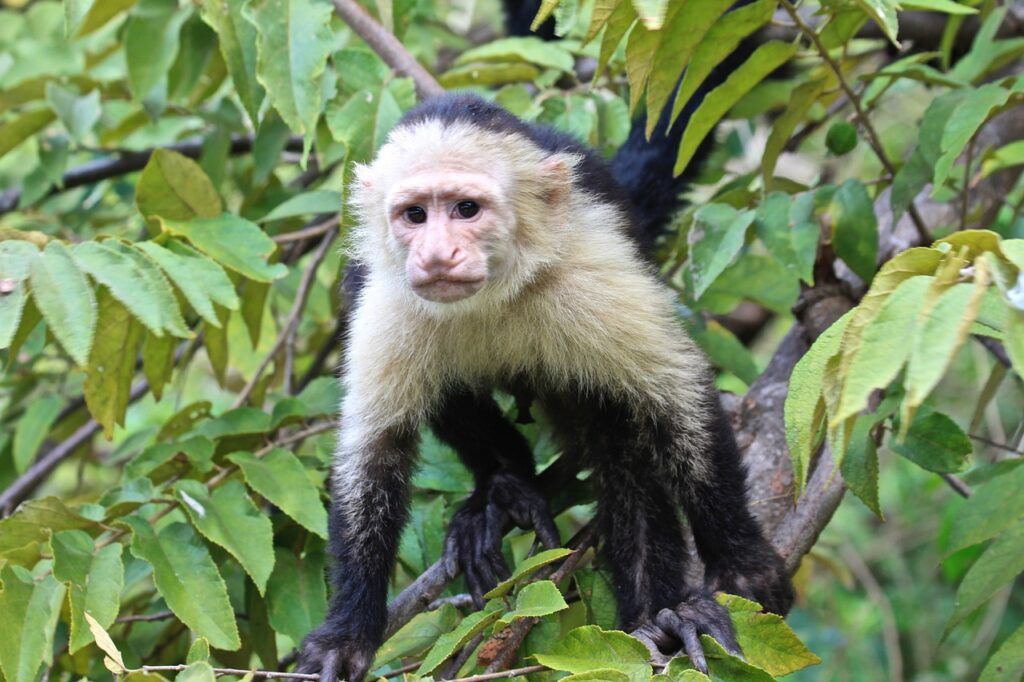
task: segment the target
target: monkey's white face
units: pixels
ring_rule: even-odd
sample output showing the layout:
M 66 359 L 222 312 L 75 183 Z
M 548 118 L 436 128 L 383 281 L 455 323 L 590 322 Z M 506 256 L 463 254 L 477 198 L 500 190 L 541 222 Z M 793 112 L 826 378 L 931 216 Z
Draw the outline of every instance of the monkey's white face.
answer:
M 494 257 L 511 238 L 510 222 L 501 199 L 505 194 L 497 181 L 483 172 L 445 168 L 436 168 L 418 172 L 404 178 L 393 187 L 387 199 L 387 212 L 391 233 L 405 262 L 405 277 L 412 291 L 423 299 L 439 303 L 451 303 L 469 298 L 482 289 L 493 275 Z

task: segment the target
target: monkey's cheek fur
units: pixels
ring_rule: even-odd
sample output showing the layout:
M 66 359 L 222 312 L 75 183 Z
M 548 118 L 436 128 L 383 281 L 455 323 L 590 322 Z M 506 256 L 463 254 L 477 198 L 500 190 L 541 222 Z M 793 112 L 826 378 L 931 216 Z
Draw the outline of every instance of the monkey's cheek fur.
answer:
M 425 284 L 412 287 L 418 297 L 432 302 L 443 303 L 450 303 L 466 299 L 477 293 L 485 283 L 485 279 L 475 280 L 453 280 L 441 279 Z

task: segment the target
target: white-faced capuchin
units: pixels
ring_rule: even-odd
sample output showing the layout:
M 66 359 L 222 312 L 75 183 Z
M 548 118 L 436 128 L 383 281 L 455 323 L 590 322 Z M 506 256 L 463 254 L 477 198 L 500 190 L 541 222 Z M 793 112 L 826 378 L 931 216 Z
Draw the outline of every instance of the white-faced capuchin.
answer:
M 372 163 L 358 168 L 350 200 L 360 219 L 352 237 L 352 257 L 363 271 L 345 349 L 342 417 L 331 487 L 330 543 L 334 588 L 326 621 L 305 640 L 298 671 L 321 673 L 321 681 L 362 682 L 385 633 L 387 588 L 408 511 L 410 481 L 417 462 L 417 432 L 424 423 L 453 448 L 476 478 L 476 490 L 452 520 L 446 540 L 446 561 L 462 571 L 475 600 L 509 572 L 501 553 L 501 539 L 510 524 L 533 528 L 544 545 L 561 544 L 545 498 L 538 492 L 530 446 L 492 399 L 495 388 L 532 396 L 561 439 L 562 457 L 593 472 L 602 555 L 612 577 L 622 629 L 642 629 L 655 644 L 688 654 L 698 667 L 704 668 L 698 634 L 708 633 L 733 652 L 738 650 L 726 610 L 713 599 L 714 590 L 743 595 L 782 615 L 792 604 L 792 588 L 785 568 L 748 510 L 744 467 L 714 386 L 712 369 L 676 318 L 674 296 L 642 255 L 653 234 L 676 204 L 680 186 L 670 178 L 673 143 L 647 144 L 641 135 L 627 141 L 609 168 L 596 154 L 566 135 L 524 121 L 472 94 L 448 94 L 418 105 L 396 126 Z M 680 510 L 685 512 L 706 571 L 704 585 L 686 584 L 687 553 Z M 666 135 L 664 121 L 653 139 Z

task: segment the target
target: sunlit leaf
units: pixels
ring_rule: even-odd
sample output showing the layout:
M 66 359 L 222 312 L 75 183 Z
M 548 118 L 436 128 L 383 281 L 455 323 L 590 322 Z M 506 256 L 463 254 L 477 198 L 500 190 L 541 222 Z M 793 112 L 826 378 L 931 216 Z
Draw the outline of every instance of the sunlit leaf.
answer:
M 95 296 L 84 274 L 78 269 L 66 247 L 58 241 L 50 241 L 41 255 L 31 261 L 30 280 L 33 298 L 49 328 L 64 349 L 78 365 L 83 367 L 87 364 L 96 324 L 97 313 Z

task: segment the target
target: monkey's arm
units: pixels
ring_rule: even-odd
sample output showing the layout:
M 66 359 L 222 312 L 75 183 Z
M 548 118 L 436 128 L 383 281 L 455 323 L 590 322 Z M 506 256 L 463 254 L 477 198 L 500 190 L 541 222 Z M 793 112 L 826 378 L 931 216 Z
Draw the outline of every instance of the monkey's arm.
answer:
M 341 443 L 332 476 L 332 500 L 329 524 L 329 548 L 333 559 L 332 578 L 334 590 L 324 623 L 308 635 L 304 642 L 297 671 L 304 673 L 320 673 L 322 680 L 333 681 L 339 677 L 350 682 L 361 682 L 368 671 L 376 650 L 382 642 L 387 620 L 386 602 L 388 581 L 395 561 L 400 535 L 408 513 L 409 483 L 415 457 L 415 430 L 411 428 L 393 429 L 346 448 L 346 440 L 354 440 L 343 425 L 340 439 Z
M 532 452 L 525 438 L 502 414 L 491 396 L 463 388 L 449 394 L 429 423 L 434 433 L 455 450 L 463 463 L 474 474 L 476 489 L 452 520 L 447 533 L 445 555 L 449 571 L 463 570 L 468 587 L 478 607 L 483 607 L 483 594 L 508 575 L 508 568 L 501 553 L 501 539 L 511 524 L 535 530 L 540 541 L 548 547 L 558 546 L 560 542 L 547 502 L 535 487 L 535 472 Z

